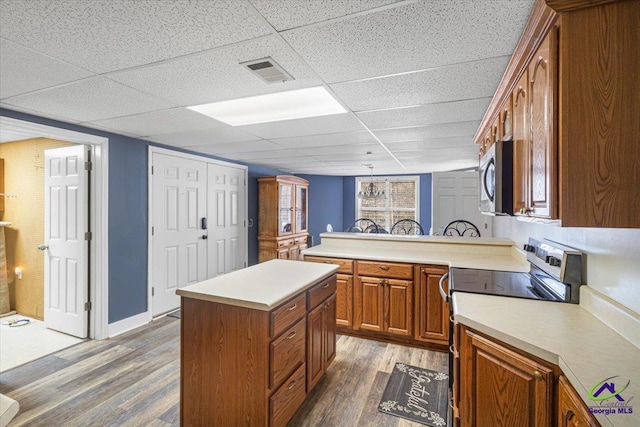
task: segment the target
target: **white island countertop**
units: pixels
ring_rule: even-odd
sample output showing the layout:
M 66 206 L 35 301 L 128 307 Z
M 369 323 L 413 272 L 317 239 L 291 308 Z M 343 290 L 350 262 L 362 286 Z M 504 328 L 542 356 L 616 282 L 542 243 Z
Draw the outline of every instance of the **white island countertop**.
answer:
M 458 292 L 452 294 L 454 320 L 547 361 L 560 367 L 587 406 L 595 407 L 599 404 L 587 398 L 589 391 L 602 381 L 616 377 L 616 385 L 621 388 L 630 380 L 629 386 L 621 395 L 633 409 L 633 414 L 613 414 L 609 415 L 595 414 L 602 426 L 640 426 L 640 349 L 592 315 L 580 305 Z
M 330 276 L 338 269 L 338 265 L 309 263 L 297 261 L 279 260 L 272 260 L 226 274 L 178 289 L 176 293 L 182 297 L 186 297 L 265 311 L 269 311 L 296 294 L 310 287 L 318 281 Z

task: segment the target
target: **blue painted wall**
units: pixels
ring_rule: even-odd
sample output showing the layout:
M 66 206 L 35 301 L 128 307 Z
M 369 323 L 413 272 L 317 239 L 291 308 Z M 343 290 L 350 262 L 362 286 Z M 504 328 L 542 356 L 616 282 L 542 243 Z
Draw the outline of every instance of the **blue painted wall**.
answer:
M 331 224 L 335 231 L 342 231 L 343 217 L 343 178 L 338 176 L 304 175 L 299 175 L 300 177 L 309 181 L 309 199 L 308 214 L 309 222 L 308 227 L 314 245 L 318 245 L 320 242 L 319 234 L 326 231 L 327 224 Z

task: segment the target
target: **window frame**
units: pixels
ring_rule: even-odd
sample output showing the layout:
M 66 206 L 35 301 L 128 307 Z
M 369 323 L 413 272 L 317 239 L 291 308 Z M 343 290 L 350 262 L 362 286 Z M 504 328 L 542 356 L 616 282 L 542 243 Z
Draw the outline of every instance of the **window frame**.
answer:
M 412 212 L 410 211 L 415 211 L 415 221 L 420 222 L 420 175 L 402 175 L 400 176 L 373 176 L 374 181 L 378 186 L 380 181 L 384 181 L 385 186 L 384 189 L 387 196 L 387 201 L 384 208 L 367 208 L 367 210 L 381 212 L 385 212 L 385 222 L 389 222 L 387 231 L 389 231 L 393 224 L 390 223 L 390 218 L 391 210 Z M 391 183 L 400 181 L 414 181 L 415 185 L 415 193 L 414 197 L 415 203 L 415 209 L 409 208 L 391 208 L 390 204 L 391 200 L 390 196 Z M 359 189 L 362 182 L 367 183 L 371 181 L 371 176 L 357 176 L 355 179 L 355 209 L 356 219 L 362 217 L 361 211 L 362 209 L 362 199 L 358 198 Z M 383 226 L 386 224 L 377 224 Z

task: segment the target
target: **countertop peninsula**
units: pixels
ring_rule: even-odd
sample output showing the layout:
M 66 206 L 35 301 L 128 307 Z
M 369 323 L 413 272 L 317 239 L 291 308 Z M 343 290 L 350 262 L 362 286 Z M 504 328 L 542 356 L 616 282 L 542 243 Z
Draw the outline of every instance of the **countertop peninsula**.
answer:
M 337 270 L 338 266 L 326 264 L 304 263 L 299 261 L 279 260 L 271 260 L 178 289 L 176 293 L 182 297 L 185 297 L 266 311 L 271 310 L 292 296 L 306 289 L 318 281 L 331 275 Z

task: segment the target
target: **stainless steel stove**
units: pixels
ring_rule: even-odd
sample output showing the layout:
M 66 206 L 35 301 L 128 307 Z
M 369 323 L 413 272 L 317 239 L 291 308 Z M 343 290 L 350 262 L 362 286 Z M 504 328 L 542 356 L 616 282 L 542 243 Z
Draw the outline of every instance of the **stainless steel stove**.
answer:
M 579 288 L 582 283 L 582 253 L 577 250 L 549 240 L 538 240 L 530 238 L 524 246 L 530 266 L 529 272 L 524 273 L 451 267 L 449 275 L 449 295 L 445 294 L 441 287 L 441 292 L 447 301 L 452 292 L 465 292 L 541 300 L 574 303 L 579 303 Z

